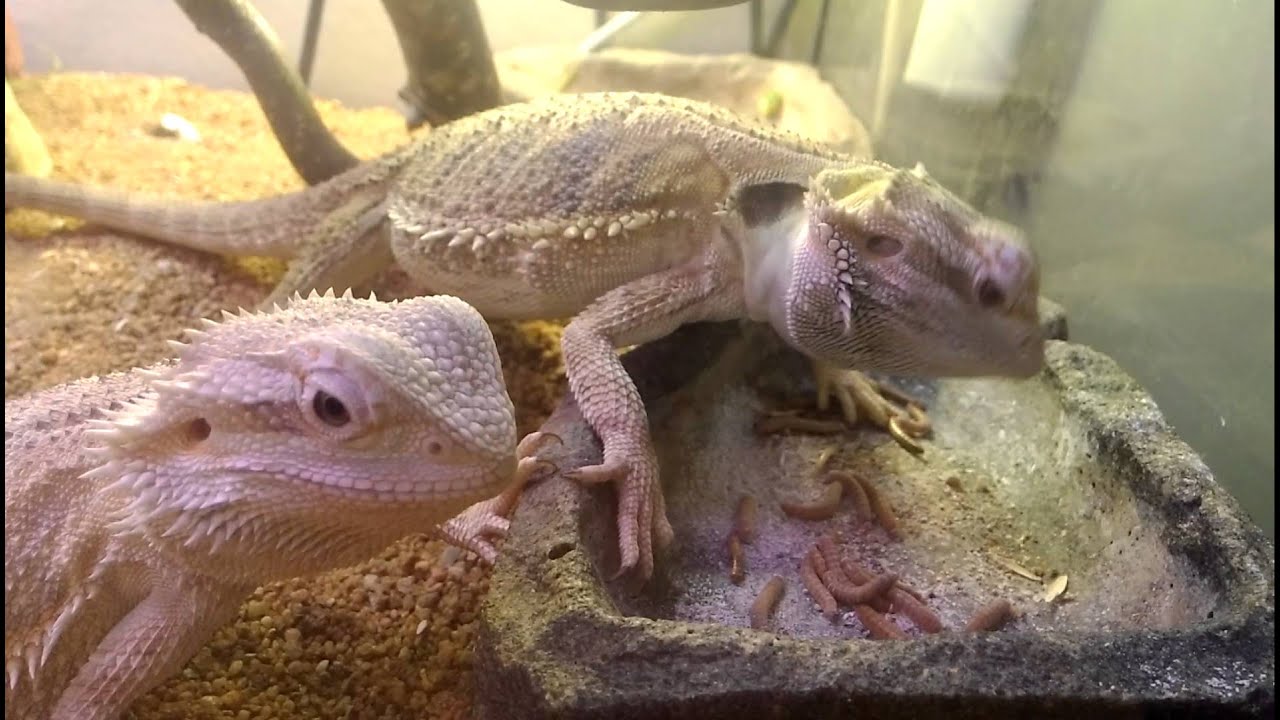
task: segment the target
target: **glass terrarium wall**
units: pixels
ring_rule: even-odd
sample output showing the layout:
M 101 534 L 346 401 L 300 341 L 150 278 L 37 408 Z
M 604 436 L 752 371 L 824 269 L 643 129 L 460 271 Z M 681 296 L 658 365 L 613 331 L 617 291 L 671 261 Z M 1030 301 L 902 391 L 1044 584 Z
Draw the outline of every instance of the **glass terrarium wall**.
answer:
M 1274 526 L 1274 4 L 1266 0 L 1219 3 L 1142 0 L 1051 2 L 1044 0 L 859 0 L 855 2 L 764 3 L 793 13 L 777 47 L 779 56 L 815 62 L 870 127 L 880 157 L 902 165 L 922 161 L 932 174 L 989 212 L 1026 227 L 1044 265 L 1042 292 L 1066 306 L 1073 340 L 1093 345 L 1114 357 L 1149 389 L 1172 424 L 1271 535 Z

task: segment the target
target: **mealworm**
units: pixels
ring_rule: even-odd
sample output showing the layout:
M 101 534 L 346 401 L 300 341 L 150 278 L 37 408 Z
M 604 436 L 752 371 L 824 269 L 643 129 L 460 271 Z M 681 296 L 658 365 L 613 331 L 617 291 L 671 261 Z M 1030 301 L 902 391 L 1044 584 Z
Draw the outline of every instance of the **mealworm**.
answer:
M 755 424 L 755 432 L 759 434 L 773 434 L 791 431 L 810 434 L 839 434 L 845 430 L 844 424 L 838 421 L 779 415 L 768 415 L 757 420 Z
M 840 570 L 853 584 L 864 585 L 872 581 L 875 576 L 846 554 L 840 558 Z M 878 598 L 870 604 L 881 612 L 889 612 L 894 604 L 889 601 L 899 593 L 906 593 L 923 602 L 923 596 L 917 591 L 899 580 L 887 593 L 885 597 Z
M 868 603 L 872 600 L 884 596 L 887 591 L 891 589 L 897 580 L 897 576 L 892 574 L 883 574 L 864 584 L 855 584 L 851 582 L 834 582 L 830 588 L 832 595 L 841 603 L 851 606 Z
M 923 408 L 915 404 L 909 404 L 905 406 L 906 414 L 898 414 L 897 417 L 900 428 L 913 437 L 921 437 L 931 432 L 931 423 Z
M 861 520 L 872 520 L 874 516 L 868 497 L 861 483 L 850 474 L 840 471 L 833 471 L 827 474 L 827 482 L 839 482 L 843 487 L 845 493 L 851 497 L 855 516 Z
M 815 472 L 820 473 L 824 471 L 829 463 L 839 450 L 839 446 L 832 446 L 824 449 L 817 458 L 815 464 Z
M 828 567 L 838 567 L 841 558 L 840 554 L 835 545 L 834 540 L 830 534 L 823 534 L 817 541 L 816 545 L 823 559 Z
M 890 591 L 890 596 L 895 610 L 910 618 L 923 632 L 931 634 L 941 632 L 943 628 L 940 618 L 928 607 L 910 593 L 894 588 L 898 592 Z
M 790 501 L 780 501 L 780 507 L 784 513 L 791 517 L 803 520 L 816 521 L 829 519 L 837 512 L 842 495 L 843 489 L 840 483 L 835 482 L 827 484 L 822 494 L 816 502 L 809 504 Z
M 740 499 L 736 508 L 733 532 L 740 538 L 743 543 L 751 544 L 756 536 L 756 530 L 758 503 L 753 496 L 743 495 Z
M 987 604 L 976 613 L 965 626 L 964 630 L 968 632 L 991 631 L 999 629 L 1014 617 L 1013 607 L 1009 601 L 1004 599 L 999 599 Z
M 855 605 L 854 610 L 863 625 L 873 639 L 906 639 L 906 634 L 894 623 L 869 605 Z
M 785 587 L 785 582 L 781 577 L 774 575 L 765 585 L 753 603 L 749 612 L 750 627 L 754 629 L 762 629 L 766 627 L 770 617 L 783 594 Z
M 818 557 L 814 563 L 823 582 L 834 595 L 839 587 L 841 596 L 850 597 L 857 592 L 854 585 L 866 585 L 874 580 L 866 574 L 857 579 L 849 577 L 841 567 L 841 553 L 836 548 L 836 543 L 829 535 L 818 538 Z M 881 612 L 889 612 L 892 606 L 885 592 L 868 593 L 870 597 L 852 602 L 841 601 L 848 605 L 858 602 L 868 603 Z M 889 583 L 897 582 L 894 577 Z
M 873 483 L 863 478 L 855 476 L 855 480 L 859 482 L 867 496 L 870 507 L 878 522 L 890 537 L 896 539 L 900 538 L 897 532 L 898 522 L 889 504 Z
M 838 606 L 836 600 L 822 580 L 818 576 L 815 560 L 821 561 L 816 549 L 811 549 L 801 563 L 800 573 L 803 584 L 810 595 L 818 605 L 823 615 L 829 620 L 834 620 L 838 615 Z
M 731 581 L 735 584 L 741 584 L 745 578 L 744 558 L 742 545 L 736 533 L 731 533 L 728 539 L 728 545 L 731 563 L 730 576 Z
M 924 448 L 902 429 L 901 419 L 898 415 L 894 415 L 888 418 L 888 431 L 891 437 L 904 449 L 914 455 L 919 455 L 924 452 Z

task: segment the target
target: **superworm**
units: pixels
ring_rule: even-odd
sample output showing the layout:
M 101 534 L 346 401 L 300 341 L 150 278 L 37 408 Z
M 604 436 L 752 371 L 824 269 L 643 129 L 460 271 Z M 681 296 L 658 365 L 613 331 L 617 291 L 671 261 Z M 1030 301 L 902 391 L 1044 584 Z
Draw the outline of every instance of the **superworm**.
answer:
M 868 496 L 860 481 L 848 473 L 840 471 L 831 471 L 827 476 L 827 482 L 839 482 L 843 487 L 845 493 L 851 497 L 855 515 L 858 519 L 870 521 L 874 517 Z
M 834 620 L 838 615 L 838 605 L 832 593 L 818 576 L 816 562 L 822 561 L 817 550 L 811 548 L 801 564 L 800 573 L 803 584 L 810 595 L 817 603 L 823 615 L 829 620 Z
M 758 503 L 753 496 L 743 495 L 738 502 L 735 514 L 733 532 L 740 538 L 743 543 L 750 544 L 755 540 L 756 531 Z
M 781 577 L 774 575 L 765 585 L 751 606 L 749 613 L 750 627 L 754 629 L 762 629 L 766 627 L 770 617 L 783 594 L 785 587 L 785 582 Z
M 964 627 L 965 631 L 972 632 L 998 630 L 1014 617 L 1013 607 L 1009 601 L 1004 599 L 999 599 L 989 603 L 979 610 Z
M 745 578 L 744 558 L 742 545 L 736 533 L 731 533 L 728 539 L 728 545 L 731 563 L 730 576 L 731 581 L 735 584 L 741 584 Z
M 871 580 L 871 575 L 864 573 L 856 578 L 846 574 L 841 565 L 842 558 L 836 548 L 830 535 L 825 535 L 818 539 L 817 547 L 820 553 L 815 557 L 815 567 L 825 585 L 829 588 L 844 583 L 851 583 L 863 586 Z M 879 612 L 888 612 L 892 606 L 888 598 L 882 595 L 870 599 L 869 604 Z
M 870 507 L 878 522 L 892 539 L 899 539 L 897 531 L 898 521 L 890 505 L 873 483 L 862 478 L 854 477 L 861 485 L 867 496 Z
M 837 579 L 830 587 L 831 593 L 841 603 L 851 606 L 866 604 L 877 598 L 883 597 L 885 593 L 891 589 L 897 580 L 897 576 L 892 574 L 885 574 L 876 577 L 864 584 L 855 584 L 851 582 L 842 582 L 845 578 Z
M 827 484 L 818 500 L 811 504 L 789 501 L 780 501 L 780 507 L 785 514 L 798 519 L 812 521 L 826 520 L 832 517 L 838 509 L 843 491 L 841 484 L 837 482 Z
M 906 639 L 906 634 L 894 623 L 879 612 L 867 605 L 855 605 L 854 610 L 863 625 L 873 639 Z
M 893 609 L 905 615 L 928 634 L 942 631 L 941 619 L 925 605 L 919 592 L 903 584 L 899 584 L 889 590 L 887 594 L 892 602 Z M 855 582 L 868 582 L 872 577 L 866 570 L 850 559 L 844 558 L 842 567 L 848 577 Z
M 812 434 L 837 434 L 843 432 L 846 428 L 842 422 L 783 415 L 768 415 L 756 421 L 755 430 L 758 434 L 772 434 L 790 431 Z
M 871 581 L 875 576 L 854 560 L 845 555 L 841 559 L 841 568 L 853 583 L 861 585 Z M 900 581 L 894 587 L 894 591 L 900 590 L 912 596 L 921 602 L 925 602 L 925 597 L 920 591 Z

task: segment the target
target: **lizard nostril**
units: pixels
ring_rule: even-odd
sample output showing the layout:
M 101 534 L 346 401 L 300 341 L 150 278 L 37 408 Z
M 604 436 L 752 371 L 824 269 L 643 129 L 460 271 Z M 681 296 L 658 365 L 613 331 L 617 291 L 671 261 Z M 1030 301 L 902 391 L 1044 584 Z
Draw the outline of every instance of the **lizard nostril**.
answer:
M 192 443 L 198 443 L 208 439 L 211 434 L 211 427 L 207 420 L 203 418 L 195 418 L 186 425 L 186 433 L 188 440 Z

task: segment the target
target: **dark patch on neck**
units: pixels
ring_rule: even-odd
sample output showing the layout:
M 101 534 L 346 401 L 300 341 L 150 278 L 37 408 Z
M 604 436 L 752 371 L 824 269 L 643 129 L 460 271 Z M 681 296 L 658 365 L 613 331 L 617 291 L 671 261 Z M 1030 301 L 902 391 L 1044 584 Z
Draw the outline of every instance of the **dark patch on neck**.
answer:
M 751 228 L 772 223 L 788 211 L 801 205 L 806 191 L 804 186 L 791 183 L 766 183 L 744 187 L 739 193 L 737 199 L 737 208 L 746 226 Z

